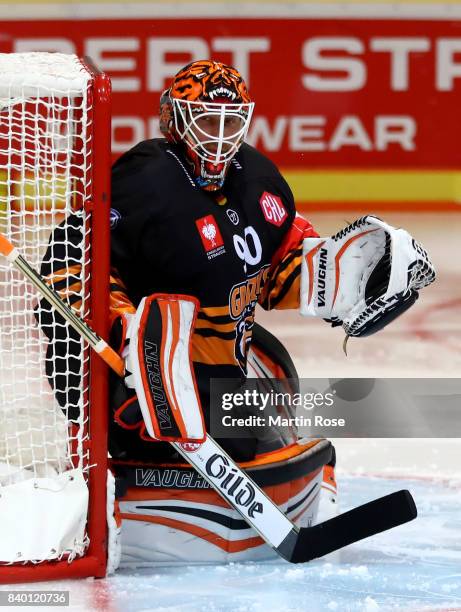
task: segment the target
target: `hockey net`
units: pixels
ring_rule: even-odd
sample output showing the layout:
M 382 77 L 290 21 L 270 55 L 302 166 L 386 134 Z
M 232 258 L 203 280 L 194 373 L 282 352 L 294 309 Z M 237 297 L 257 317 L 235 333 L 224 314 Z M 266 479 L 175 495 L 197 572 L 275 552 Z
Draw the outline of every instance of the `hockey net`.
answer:
M 105 560 L 104 544 L 106 435 L 104 398 L 106 379 L 104 368 L 91 354 L 82 341 L 77 341 L 57 316 L 52 323 L 63 328 L 58 336 L 67 335 L 71 353 L 80 355 L 76 376 L 66 375 L 52 360 L 63 359 L 40 329 L 41 317 L 37 293 L 26 279 L 1 257 L 0 262 L 0 513 L 0 581 L 38 579 L 77 575 L 103 575 Z M 69 219 L 80 219 L 82 228 L 79 269 L 80 282 L 70 284 L 64 272 L 59 280 L 60 289 L 79 316 L 92 323 L 97 332 L 104 335 L 107 316 L 104 275 L 108 278 L 106 233 L 110 135 L 108 100 L 110 88 L 107 78 L 73 55 L 38 53 L 0 54 L 0 230 L 38 271 L 56 225 L 62 224 L 65 245 Z M 54 371 L 61 371 L 66 386 L 65 401 L 56 402 Z M 51 262 L 53 270 L 66 270 L 65 255 L 62 261 Z

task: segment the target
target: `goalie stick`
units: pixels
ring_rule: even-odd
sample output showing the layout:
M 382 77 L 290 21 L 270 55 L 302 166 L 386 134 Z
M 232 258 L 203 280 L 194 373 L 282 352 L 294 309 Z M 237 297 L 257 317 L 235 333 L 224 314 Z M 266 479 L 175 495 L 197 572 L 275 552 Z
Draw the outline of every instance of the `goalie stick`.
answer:
M 418 514 L 410 491 L 401 490 L 353 509 L 316 526 L 299 529 L 208 434 L 203 443 L 189 443 L 171 442 L 175 448 L 205 479 L 281 557 L 292 563 L 303 563 L 373 535 L 413 520 Z M 116 373 L 122 376 L 124 372 L 124 360 L 80 318 L 72 310 L 28 263 L 5 237 L 0 234 L 0 251 L 15 267 L 21 271 L 44 297 L 87 342 Z

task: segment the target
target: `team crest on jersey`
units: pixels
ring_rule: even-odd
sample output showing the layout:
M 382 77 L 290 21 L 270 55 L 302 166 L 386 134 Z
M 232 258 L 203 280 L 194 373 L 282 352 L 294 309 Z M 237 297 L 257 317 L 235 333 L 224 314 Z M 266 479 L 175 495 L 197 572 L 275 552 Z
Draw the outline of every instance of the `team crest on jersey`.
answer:
M 262 195 L 259 202 L 260 202 L 261 208 L 266 221 L 278 227 L 280 227 L 286 219 L 288 215 L 280 197 L 265 191 Z
M 196 221 L 196 225 L 206 253 L 209 260 L 211 260 L 225 252 L 224 243 L 219 228 L 215 220 L 213 215 L 208 215 L 197 220 Z

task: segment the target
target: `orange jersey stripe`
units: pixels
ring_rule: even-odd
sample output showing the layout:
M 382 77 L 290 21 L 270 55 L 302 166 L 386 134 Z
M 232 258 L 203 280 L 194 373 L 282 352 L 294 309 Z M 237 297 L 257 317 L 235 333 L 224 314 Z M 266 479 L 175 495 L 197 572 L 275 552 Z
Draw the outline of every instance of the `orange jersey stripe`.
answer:
M 136 309 L 130 300 L 123 292 L 119 291 L 116 292 L 112 291 L 109 298 L 110 300 L 110 306 L 111 316 L 115 317 L 116 316 L 125 312 L 128 313 L 135 313 Z
M 110 283 L 113 284 L 119 285 L 122 289 L 126 289 L 126 287 L 124 283 L 120 277 L 116 269 L 112 267 L 110 275 Z
M 112 288 L 109 295 L 109 302 L 110 324 L 112 326 L 115 320 L 123 314 L 128 313 L 133 314 L 137 311 L 132 302 L 125 292 L 126 286 L 120 278 L 116 269 L 112 267 L 110 278 L 110 286 L 116 285 L 116 289 Z
M 45 276 L 44 277 L 45 282 L 50 286 L 57 282 L 61 281 L 71 276 L 78 276 L 81 274 L 82 266 L 79 264 L 66 268 L 62 268 L 51 273 Z
M 68 287 L 65 287 L 56 291 L 56 292 L 60 297 L 64 299 L 69 296 L 73 295 L 80 294 L 82 290 L 82 286 L 81 282 L 74 282 L 73 284 Z
M 73 304 L 71 306 L 72 310 L 73 310 L 79 314 L 81 314 L 80 313 L 82 306 L 82 300 L 78 300 Z
M 228 306 L 222 306 L 218 307 L 203 307 L 199 310 L 210 317 L 217 316 L 229 315 L 229 311 Z
M 197 319 L 195 327 L 197 329 L 207 329 L 214 330 L 220 332 L 231 332 L 235 330 L 235 322 L 231 321 L 228 323 L 213 323 L 206 320 L 201 319 Z
M 225 340 L 215 337 L 204 337 L 194 333 L 192 341 L 192 361 L 212 365 L 238 365 L 234 352 L 235 348 L 235 340 Z
M 295 309 L 299 308 L 300 296 L 300 275 L 299 273 L 293 281 L 292 281 L 289 289 L 285 296 L 276 304 L 276 309 Z M 301 256 L 296 258 L 277 276 L 277 283 L 268 296 L 268 301 L 270 306 L 271 300 L 275 300 L 284 289 L 284 285 L 291 273 L 300 265 Z

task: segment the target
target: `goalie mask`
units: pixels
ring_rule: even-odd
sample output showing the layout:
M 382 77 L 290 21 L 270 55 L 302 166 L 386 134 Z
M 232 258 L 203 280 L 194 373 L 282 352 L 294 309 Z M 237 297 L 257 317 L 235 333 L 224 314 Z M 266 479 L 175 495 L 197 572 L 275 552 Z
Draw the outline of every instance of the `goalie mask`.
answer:
M 254 106 L 250 99 L 244 80 L 237 70 L 218 62 L 205 60 L 193 62 L 177 73 L 170 88 L 163 93 L 160 100 L 160 130 L 170 142 L 182 142 L 188 159 L 192 165 L 194 177 L 198 186 L 207 191 L 215 191 L 222 187 L 231 161 L 243 142 L 249 127 Z

